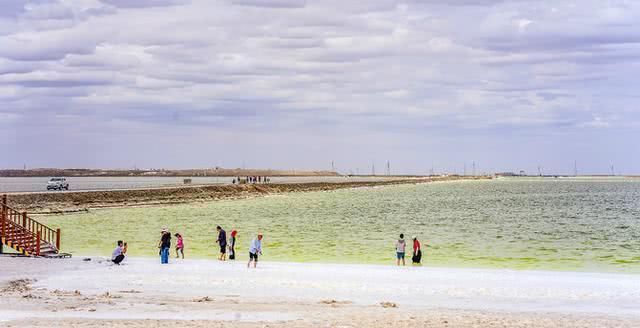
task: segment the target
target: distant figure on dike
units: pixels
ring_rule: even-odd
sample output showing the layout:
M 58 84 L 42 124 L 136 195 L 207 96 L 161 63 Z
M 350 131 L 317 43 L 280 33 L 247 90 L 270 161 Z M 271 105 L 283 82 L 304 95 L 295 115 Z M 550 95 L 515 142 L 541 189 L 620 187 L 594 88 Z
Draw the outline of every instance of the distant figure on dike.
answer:
M 413 242 L 413 253 L 412 260 L 413 264 L 420 264 L 422 255 L 421 249 L 421 245 L 419 241 L 416 236 L 412 236 Z
M 184 258 L 184 243 L 182 235 L 179 233 L 177 233 L 173 236 L 175 236 L 177 240 L 176 243 L 176 258 L 179 258 L 181 254 L 183 260 Z
M 253 267 L 256 268 L 258 260 L 258 255 L 262 255 L 262 251 L 261 242 L 263 235 L 258 233 L 257 238 L 253 239 L 250 245 L 249 253 L 249 261 L 247 265 L 249 269 L 252 261 L 253 261 Z
M 216 229 L 218 232 L 218 237 L 216 241 L 218 244 L 220 248 L 220 252 L 219 259 L 221 261 L 225 261 L 226 259 L 226 251 L 227 241 L 225 229 L 224 231 L 221 227 L 222 226 L 217 226 Z
M 236 256 L 235 248 L 237 231 L 235 230 L 233 230 L 230 235 L 229 242 L 229 247 L 228 245 L 229 253 L 229 260 L 235 260 L 235 254 Z
M 122 241 L 123 240 L 119 240 L 116 247 L 112 253 L 112 257 L 111 259 L 114 264 L 119 265 L 124 260 L 126 252 L 127 252 L 127 243 Z
M 161 238 L 158 246 L 160 250 L 161 264 L 168 264 L 170 248 L 171 246 L 171 234 L 168 230 L 167 228 L 163 228 L 161 232 Z
M 399 266 L 401 261 L 403 266 L 405 265 L 405 255 L 406 243 L 404 239 L 404 234 L 401 233 L 399 237 L 400 237 L 396 243 L 396 249 L 397 265 Z

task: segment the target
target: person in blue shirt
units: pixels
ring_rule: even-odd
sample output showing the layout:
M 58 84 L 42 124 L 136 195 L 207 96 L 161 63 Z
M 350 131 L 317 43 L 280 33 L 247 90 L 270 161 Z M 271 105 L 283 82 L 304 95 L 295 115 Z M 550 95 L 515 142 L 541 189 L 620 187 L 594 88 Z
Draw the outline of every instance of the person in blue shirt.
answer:
M 248 269 L 250 267 L 251 263 L 252 261 L 253 263 L 254 268 L 256 268 L 258 260 L 258 255 L 262 255 L 262 251 L 261 242 L 263 235 L 258 233 L 257 238 L 253 239 L 250 245 L 249 254 L 250 259 L 247 265 Z

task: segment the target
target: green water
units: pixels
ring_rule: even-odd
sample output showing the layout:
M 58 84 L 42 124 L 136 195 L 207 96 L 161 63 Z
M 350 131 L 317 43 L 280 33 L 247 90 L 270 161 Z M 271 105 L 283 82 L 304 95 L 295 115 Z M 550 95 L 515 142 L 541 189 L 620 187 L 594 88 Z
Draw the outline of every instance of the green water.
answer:
M 395 238 L 402 232 L 409 237 L 416 234 L 422 242 L 431 245 L 423 251 L 425 265 L 621 272 L 640 272 L 640 180 L 621 179 L 501 179 L 489 181 L 467 181 L 279 195 L 252 199 L 153 207 L 96 210 L 89 213 L 43 217 L 47 223 L 63 230 L 62 244 L 65 251 L 80 255 L 109 255 L 117 239 L 129 241 L 131 256 L 156 256 L 159 230 L 164 226 L 184 234 L 187 257 L 213 258 L 217 253 L 215 226 L 220 224 L 229 232 L 233 229 L 239 230 L 238 251 L 241 259 L 246 259 L 250 236 L 259 231 L 265 234 L 265 259 L 286 261 L 352 263 L 393 263 Z

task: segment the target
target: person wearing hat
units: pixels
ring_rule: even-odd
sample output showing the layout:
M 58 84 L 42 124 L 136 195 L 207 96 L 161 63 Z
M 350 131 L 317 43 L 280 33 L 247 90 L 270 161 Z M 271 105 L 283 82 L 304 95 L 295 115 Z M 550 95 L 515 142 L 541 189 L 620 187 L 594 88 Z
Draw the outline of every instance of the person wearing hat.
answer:
M 422 255 L 421 250 L 421 245 L 416 236 L 414 236 L 412 237 L 413 241 L 413 253 L 412 260 L 413 264 L 420 264 Z
M 168 264 L 169 252 L 171 244 L 171 235 L 167 228 L 163 228 L 161 232 L 161 238 L 158 246 L 160 250 L 161 264 Z
M 247 266 L 249 268 L 252 261 L 253 261 L 254 265 L 253 264 L 254 268 L 256 268 L 258 260 L 258 255 L 262 255 L 261 241 L 263 237 L 263 235 L 258 233 L 257 238 L 253 239 L 250 245 L 250 252 L 249 256 L 250 258 L 248 263 Z

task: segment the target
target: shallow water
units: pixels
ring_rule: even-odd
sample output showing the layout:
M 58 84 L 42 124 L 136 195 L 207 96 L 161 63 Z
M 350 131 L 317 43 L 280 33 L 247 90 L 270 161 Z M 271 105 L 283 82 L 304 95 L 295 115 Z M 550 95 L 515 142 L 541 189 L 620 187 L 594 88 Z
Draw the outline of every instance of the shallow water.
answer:
M 44 221 L 63 230 L 62 246 L 65 251 L 77 254 L 109 255 L 117 238 L 129 241 L 131 255 L 157 256 L 157 238 L 164 225 L 185 235 L 186 255 L 192 257 L 215 257 L 215 225 L 222 225 L 229 233 L 233 228 L 239 231 L 238 251 L 241 259 L 245 259 L 250 236 L 261 230 L 265 235 L 265 258 L 269 260 L 352 263 L 393 263 L 395 254 L 394 243 L 398 234 L 415 235 L 428 247 L 423 250 L 425 265 L 592 271 L 640 273 L 640 180 L 619 179 L 500 179 L 489 181 L 464 181 L 305 193 L 295 193 L 250 199 L 155 207 L 96 210 L 89 213 L 42 217 Z

